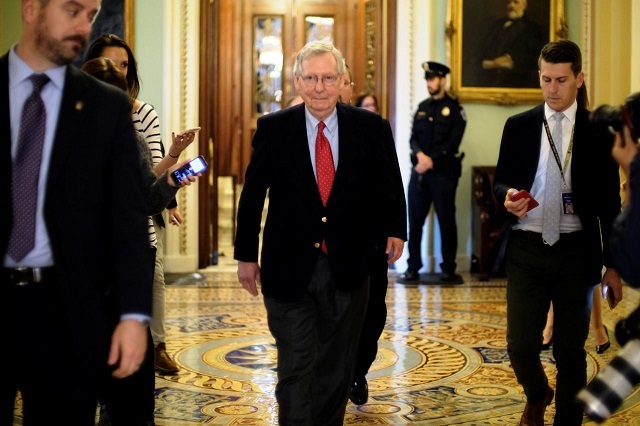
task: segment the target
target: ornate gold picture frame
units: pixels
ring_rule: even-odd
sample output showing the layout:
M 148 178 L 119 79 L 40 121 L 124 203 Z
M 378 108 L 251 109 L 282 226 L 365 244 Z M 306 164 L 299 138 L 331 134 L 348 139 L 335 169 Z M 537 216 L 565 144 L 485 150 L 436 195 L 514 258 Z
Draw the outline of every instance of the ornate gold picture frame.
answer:
M 135 37 L 134 39 L 135 31 L 134 19 L 135 13 L 135 0 L 125 0 L 124 18 L 125 22 L 125 39 L 128 45 L 133 49 L 135 46 Z
M 451 67 L 451 90 L 463 102 L 492 103 L 507 105 L 534 103 L 543 100 L 539 86 L 537 60 L 541 49 L 547 42 L 566 37 L 567 31 L 565 17 L 564 0 L 515 1 L 509 2 L 502 0 L 450 0 L 448 10 L 447 35 Z

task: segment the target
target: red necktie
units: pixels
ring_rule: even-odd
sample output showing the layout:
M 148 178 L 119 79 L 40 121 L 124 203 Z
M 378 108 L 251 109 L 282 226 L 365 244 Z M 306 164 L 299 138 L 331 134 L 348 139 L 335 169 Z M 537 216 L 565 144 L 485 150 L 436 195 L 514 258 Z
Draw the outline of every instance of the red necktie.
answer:
M 325 123 L 321 121 L 318 125 L 318 129 L 316 143 L 316 162 L 317 180 L 319 191 L 324 206 L 326 206 L 333 183 L 335 174 L 333 158 L 330 144 L 323 132 L 324 128 L 326 127 Z M 325 239 L 322 242 L 322 250 L 326 253 L 328 252 Z

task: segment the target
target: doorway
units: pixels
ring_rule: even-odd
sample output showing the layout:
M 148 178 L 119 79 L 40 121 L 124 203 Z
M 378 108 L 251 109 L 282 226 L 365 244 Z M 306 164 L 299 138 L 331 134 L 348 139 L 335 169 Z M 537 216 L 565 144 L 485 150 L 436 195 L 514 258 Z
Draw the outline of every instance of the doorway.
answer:
M 262 115 L 284 108 L 287 100 L 295 95 L 292 70 L 296 52 L 307 42 L 315 38 L 328 39 L 342 51 L 354 77 L 354 93 L 367 90 L 375 93 L 380 101 L 382 114 L 393 123 L 395 110 L 389 99 L 394 99 L 395 63 L 395 20 L 396 0 L 221 0 L 217 1 L 201 0 L 200 63 L 200 88 L 201 152 L 208 152 L 209 163 L 213 165 L 207 185 L 200 185 L 199 202 L 199 268 L 213 264 L 219 253 L 219 177 L 230 178 L 235 188 L 242 186 L 245 170 L 251 156 L 251 141 L 256 129 L 257 119 Z

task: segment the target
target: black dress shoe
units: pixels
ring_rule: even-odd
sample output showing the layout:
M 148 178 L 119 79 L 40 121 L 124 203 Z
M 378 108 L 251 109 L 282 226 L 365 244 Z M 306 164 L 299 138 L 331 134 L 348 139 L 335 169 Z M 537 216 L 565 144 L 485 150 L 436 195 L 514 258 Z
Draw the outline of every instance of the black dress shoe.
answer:
M 596 351 L 598 354 L 602 354 L 603 353 L 611 346 L 609 337 L 608 330 L 606 326 L 604 326 L 605 333 L 607 336 L 607 342 L 601 345 L 596 345 Z
M 420 277 L 418 271 L 411 269 L 407 269 L 407 271 L 403 274 L 402 274 L 398 277 L 397 281 L 401 283 L 416 283 L 419 281 Z
M 542 351 L 549 350 L 551 347 L 553 343 L 553 336 L 550 341 L 542 344 L 541 349 Z
M 353 404 L 358 405 L 362 405 L 366 403 L 368 399 L 368 386 L 366 378 L 364 376 L 356 378 L 352 384 L 350 393 L 349 398 Z
M 554 393 L 553 389 L 549 388 L 543 400 L 535 402 L 531 402 L 527 401 L 525 408 L 520 421 L 520 426 L 544 426 L 544 414 L 547 406 L 550 405 L 553 399 Z
M 457 280 L 457 278 L 454 273 L 442 272 L 440 277 L 440 281 L 445 282 L 449 282 Z

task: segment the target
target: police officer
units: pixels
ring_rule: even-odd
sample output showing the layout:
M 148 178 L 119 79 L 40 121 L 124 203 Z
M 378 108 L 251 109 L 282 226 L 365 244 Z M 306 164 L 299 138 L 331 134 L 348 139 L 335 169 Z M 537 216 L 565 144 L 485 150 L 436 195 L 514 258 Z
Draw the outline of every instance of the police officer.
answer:
M 419 271 L 422 267 L 421 246 L 423 226 L 433 201 L 440 228 L 442 253 L 442 281 L 455 281 L 461 279 L 456 274 L 457 230 L 455 218 L 455 194 L 461 171 L 461 163 L 464 153 L 457 154 L 466 125 L 466 118 L 462 105 L 445 91 L 446 75 L 451 71 L 448 67 L 439 63 L 430 61 L 422 64 L 430 97 L 420 103 L 414 119 L 410 143 L 412 152 L 411 157 L 413 166 L 408 193 L 409 235 L 408 245 L 409 251 L 408 270 L 399 277 L 399 282 L 414 283 L 419 281 Z

